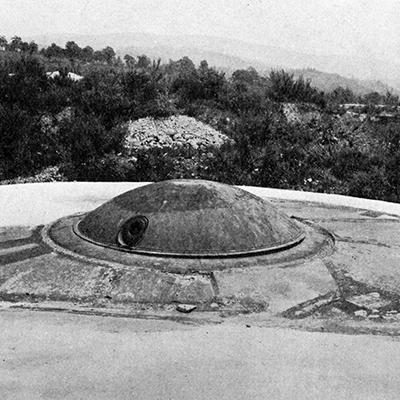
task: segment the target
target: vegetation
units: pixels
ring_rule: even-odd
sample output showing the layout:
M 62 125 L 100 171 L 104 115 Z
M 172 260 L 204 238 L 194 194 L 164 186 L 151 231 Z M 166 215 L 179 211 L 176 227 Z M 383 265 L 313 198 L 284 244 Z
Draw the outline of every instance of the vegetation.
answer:
M 162 64 L 143 55 L 136 57 L 127 54 L 122 61 L 110 46 L 96 51 L 88 46 L 81 48 L 74 42 L 67 42 L 64 48 L 54 44 L 41 50 L 34 42 L 26 43 L 16 36 L 9 41 L 0 36 L 0 180 L 7 181 L 39 173 L 47 168 L 56 178 L 72 180 L 158 180 L 174 178 L 202 178 L 237 184 L 256 185 L 343 194 L 400 202 L 400 122 L 381 122 L 369 117 L 365 120 L 340 118 L 337 111 L 343 103 L 365 103 L 367 114 L 376 115 L 376 103 L 399 107 L 399 98 L 390 93 L 383 95 L 372 93 L 359 98 L 347 88 L 338 88 L 329 93 L 318 91 L 308 81 L 283 71 L 272 71 L 267 75 L 261 75 L 254 69 L 239 70 L 228 76 L 203 62 L 197 67 L 188 57 Z M 133 156 L 127 153 L 124 144 L 126 121 L 149 116 L 165 117 L 177 114 L 189 115 L 210 124 L 235 140 L 219 148 L 194 149 L 189 146 L 176 148 L 140 150 Z M 283 103 L 295 103 L 303 115 L 315 112 L 318 117 L 291 122 L 283 111 Z M 69 71 L 84 76 L 81 80 L 68 79 Z M 47 73 L 59 70 L 59 76 L 49 77 Z

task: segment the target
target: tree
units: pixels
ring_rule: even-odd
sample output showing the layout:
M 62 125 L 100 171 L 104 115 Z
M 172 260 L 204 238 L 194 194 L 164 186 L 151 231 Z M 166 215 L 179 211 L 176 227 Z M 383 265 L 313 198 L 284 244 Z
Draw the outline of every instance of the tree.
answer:
M 256 112 L 262 109 L 266 101 L 266 79 L 260 76 L 254 68 L 249 68 L 246 70 L 237 70 L 233 73 L 228 85 L 227 98 L 227 105 L 232 111 L 240 113 L 244 112 L 248 112 L 252 110 Z
M 351 89 L 347 87 L 345 88 L 339 86 L 331 92 L 327 94 L 327 97 L 329 101 L 336 104 L 340 104 L 353 103 L 357 102 L 357 96 L 353 93 Z
M 20 175 L 31 174 L 56 162 L 57 157 L 53 143 L 53 138 L 47 135 L 41 128 L 38 116 L 32 115 L 15 104 L 3 106 L 0 103 L 0 179 L 8 179 Z
M 94 59 L 97 61 L 104 62 L 108 64 L 112 64 L 112 63 L 115 58 L 116 53 L 115 52 L 112 47 L 107 46 L 107 47 L 103 49 L 100 51 L 98 50 L 94 52 Z
M 92 47 L 88 46 L 87 46 L 82 49 L 81 54 L 82 59 L 83 59 L 88 62 L 91 62 L 93 59 L 94 55 L 94 51 Z
M 177 95 L 178 99 L 178 104 L 183 106 L 197 99 L 201 98 L 201 84 L 199 75 L 194 64 L 191 59 L 187 57 L 183 57 L 182 59 L 175 61 L 170 61 L 166 68 L 166 73 L 170 88 L 171 93 Z
M 62 148 L 61 153 L 69 176 L 73 179 L 83 180 L 87 179 L 89 171 L 93 170 L 93 166 L 98 165 L 102 158 L 110 154 L 121 152 L 123 142 L 126 132 L 118 127 L 110 129 L 106 129 L 101 120 L 96 115 L 80 111 L 76 111 L 71 119 L 67 119 L 61 122 L 60 126 L 59 135 Z
M 111 64 L 112 63 L 114 59 L 116 54 L 112 47 L 108 46 L 102 50 L 103 57 L 105 61 L 109 64 Z
M 131 69 L 134 68 L 137 64 L 136 59 L 132 56 L 128 54 L 127 53 L 124 57 L 124 60 L 127 67 Z
M 226 81 L 224 73 L 216 71 L 214 68 L 209 68 L 207 61 L 203 60 L 200 64 L 197 72 L 199 77 L 200 83 L 202 89 L 200 94 L 201 98 L 208 100 L 218 100 L 221 94 L 222 90 L 226 83 Z
M 8 46 L 8 42 L 6 38 L 4 37 L 6 36 L 1 35 L 0 38 L 0 50 L 6 50 Z
M 293 74 L 290 74 L 283 70 L 277 71 L 272 70 L 269 75 L 268 80 L 268 89 L 267 93 L 268 97 L 277 102 L 291 102 L 296 101 L 314 103 L 320 105 L 324 105 L 325 103 L 324 94 L 311 86 L 311 80 L 305 80 L 301 75 L 296 81 Z
M 137 57 L 137 62 L 136 64 L 137 68 L 140 68 L 144 70 L 148 69 L 151 65 L 151 59 L 145 55 L 141 55 Z
M 396 106 L 400 104 L 399 96 L 392 93 L 391 91 L 387 90 L 385 96 L 383 100 L 384 104 L 394 106 Z
M 13 66 L 13 76 L 6 75 L 0 83 L 0 98 L 2 103 L 11 105 L 15 104 L 23 110 L 27 110 L 32 115 L 36 114 L 43 111 L 43 96 L 49 88 L 49 81 L 46 77 L 44 67 L 37 57 L 29 55 L 22 55 Z
M 23 42 L 20 36 L 14 36 L 11 40 L 11 41 L 8 48 L 12 51 L 21 51 L 21 46 Z
M 383 101 L 383 96 L 379 93 L 375 91 L 376 92 L 371 92 L 367 94 L 362 97 L 362 101 L 370 105 L 377 105 L 382 103 Z
M 28 45 L 27 47 L 27 51 L 31 54 L 34 54 L 38 52 L 38 46 L 35 42 L 31 41 Z
M 63 57 L 65 54 L 65 50 L 59 46 L 54 43 L 51 44 L 51 45 L 46 48 L 42 48 L 41 52 L 44 56 L 49 58 L 54 57 Z
M 104 62 L 105 60 L 104 61 L 104 56 L 102 52 L 103 51 L 97 50 L 95 51 L 94 52 L 93 57 L 95 61 Z
M 82 49 L 80 48 L 78 44 L 73 41 L 68 41 L 65 46 L 65 56 L 71 59 L 79 59 L 81 56 Z
M 248 69 L 236 70 L 232 75 L 232 82 L 236 84 L 241 84 L 252 85 L 256 84 L 260 82 L 260 76 L 254 68 L 250 67 Z

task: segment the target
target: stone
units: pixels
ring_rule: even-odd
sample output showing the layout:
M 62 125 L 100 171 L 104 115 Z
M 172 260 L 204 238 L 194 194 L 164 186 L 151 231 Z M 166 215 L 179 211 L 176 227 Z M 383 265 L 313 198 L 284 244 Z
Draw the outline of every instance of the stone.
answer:
M 353 296 L 346 299 L 347 302 L 361 308 L 371 310 L 369 311 L 377 310 L 381 308 L 386 306 L 390 304 L 390 300 L 386 300 L 382 298 L 379 293 L 375 292 Z
M 196 305 L 188 304 L 178 304 L 176 308 L 177 311 L 184 313 L 189 313 L 195 310 L 197 307 Z
M 367 317 L 368 314 L 366 310 L 358 310 L 354 312 L 354 315 L 358 317 L 363 317 L 363 318 Z
M 392 314 L 390 314 L 386 315 L 388 314 L 384 315 L 383 314 L 382 318 L 387 321 L 395 321 L 397 320 L 396 316 Z

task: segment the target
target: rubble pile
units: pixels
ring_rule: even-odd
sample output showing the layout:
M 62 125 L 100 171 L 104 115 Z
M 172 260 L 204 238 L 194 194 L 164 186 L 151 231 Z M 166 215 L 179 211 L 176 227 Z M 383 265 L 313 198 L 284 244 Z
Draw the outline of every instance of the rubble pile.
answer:
M 127 149 L 134 150 L 158 147 L 160 148 L 185 145 L 189 145 L 196 149 L 199 148 L 212 146 L 219 147 L 224 143 L 230 140 L 227 136 L 214 129 L 210 126 L 199 121 L 194 118 L 186 116 L 173 116 L 163 119 L 155 119 L 150 117 L 128 122 L 128 133 L 125 144 Z

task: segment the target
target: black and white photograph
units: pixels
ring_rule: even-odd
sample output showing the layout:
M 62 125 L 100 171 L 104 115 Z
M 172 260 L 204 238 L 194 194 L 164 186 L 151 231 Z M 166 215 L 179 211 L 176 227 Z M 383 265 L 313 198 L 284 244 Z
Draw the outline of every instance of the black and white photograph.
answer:
M 0 400 L 400 400 L 400 0 L 0 0 Z

